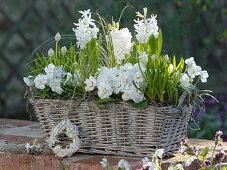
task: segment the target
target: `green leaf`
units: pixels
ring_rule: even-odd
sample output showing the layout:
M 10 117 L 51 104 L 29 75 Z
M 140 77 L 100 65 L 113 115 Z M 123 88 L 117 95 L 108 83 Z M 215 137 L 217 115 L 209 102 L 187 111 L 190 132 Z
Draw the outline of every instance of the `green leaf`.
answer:
M 209 149 L 209 147 L 205 147 L 201 152 L 198 157 L 201 162 L 204 162 L 208 153 Z
M 220 145 L 223 141 L 223 139 L 221 139 L 217 141 L 217 145 Z
M 136 108 L 143 109 L 148 107 L 148 103 L 147 100 L 145 100 L 139 103 L 130 102 L 130 105 L 134 108 Z
M 100 104 L 112 102 L 117 102 L 122 101 L 120 99 L 106 98 L 102 99 L 98 99 L 94 102 L 97 104 Z

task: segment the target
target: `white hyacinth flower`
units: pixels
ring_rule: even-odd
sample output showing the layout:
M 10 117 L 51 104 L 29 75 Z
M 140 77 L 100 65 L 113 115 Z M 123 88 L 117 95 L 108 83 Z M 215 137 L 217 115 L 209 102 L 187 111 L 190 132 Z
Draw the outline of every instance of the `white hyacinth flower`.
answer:
M 94 77 L 90 76 L 89 79 L 86 79 L 85 84 L 86 84 L 85 89 L 87 91 L 92 91 L 96 85 L 96 79 Z
M 108 162 L 106 158 L 103 158 L 101 162 L 100 162 L 104 169 L 105 167 L 106 169 L 107 165 Z
M 191 165 L 191 164 L 194 160 L 194 158 L 190 157 L 188 157 L 185 161 L 185 165 L 186 167 Z
M 34 84 L 35 83 L 31 80 L 32 76 L 29 75 L 28 77 L 23 77 L 23 79 L 26 85 L 29 86 L 33 86 Z
M 200 74 L 201 81 L 204 83 L 207 82 L 207 79 L 209 76 L 208 72 L 205 70 L 203 71 L 201 71 Z
M 145 64 L 148 62 L 148 53 L 144 52 L 139 52 L 139 61 Z
M 61 37 L 60 33 L 57 33 L 55 36 L 55 41 L 60 41 Z
M 194 57 L 191 57 L 185 60 L 185 64 L 186 64 L 190 67 L 194 65 L 195 65 Z
M 54 54 L 54 50 L 52 48 L 48 50 L 48 56 L 52 57 Z
M 66 55 L 67 49 L 64 45 L 61 49 L 61 53 L 64 57 L 65 53 Z
M 132 45 L 132 41 L 131 43 L 132 36 L 127 27 L 122 29 L 113 31 L 111 31 L 111 35 L 113 46 L 114 54 L 116 57 L 118 63 L 120 64 L 122 60 L 126 59 L 125 58 L 125 55 L 130 53 L 130 52 Z
M 190 80 L 189 76 L 185 73 L 184 73 L 181 78 L 180 80 L 182 88 L 183 87 L 188 87 L 190 84 Z
M 46 76 L 48 75 L 39 74 L 39 75 L 35 77 L 34 81 L 35 85 L 36 88 L 40 89 L 44 89 L 46 84 L 47 84 L 48 77 Z
M 92 40 L 92 38 L 96 39 L 97 38 L 97 34 L 99 30 L 95 24 L 93 19 L 91 18 L 91 14 L 90 9 L 83 11 L 79 11 L 82 15 L 83 16 L 79 19 L 78 23 L 74 23 L 74 25 L 77 27 L 72 29 L 75 33 L 75 34 L 77 41 L 77 46 L 81 49 L 83 49 L 87 46 L 85 45 Z
M 146 19 L 136 20 L 135 21 L 134 27 L 137 34 L 136 33 L 136 37 L 138 41 L 139 42 L 144 44 L 148 42 L 150 38 L 151 34 L 152 35 L 156 38 L 158 37 L 159 33 L 158 34 L 159 27 L 157 25 L 156 15 L 151 15 L 151 17 Z
M 56 78 L 49 80 L 49 85 L 52 91 L 57 93 L 60 94 L 64 91 L 63 90 L 61 87 L 61 81 L 63 80 Z
M 162 157 L 164 153 L 164 149 L 158 149 L 157 151 L 156 149 L 155 155 L 160 158 L 162 158 Z
M 193 65 L 187 70 L 188 74 L 191 78 L 196 78 L 194 77 L 200 75 L 201 69 L 201 67 L 196 65 L 195 63 L 194 65 Z

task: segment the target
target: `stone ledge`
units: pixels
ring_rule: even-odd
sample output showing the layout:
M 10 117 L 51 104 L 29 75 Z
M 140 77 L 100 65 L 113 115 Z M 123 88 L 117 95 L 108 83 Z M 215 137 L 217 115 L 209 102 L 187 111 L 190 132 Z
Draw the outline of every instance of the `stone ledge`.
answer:
M 78 153 L 74 154 L 73 157 L 67 158 L 59 158 L 55 156 L 52 152 L 47 146 L 42 136 L 39 126 L 38 122 L 24 121 L 18 120 L 0 119 L 0 170 L 64 170 L 101 170 L 103 169 L 100 162 L 103 157 L 107 157 L 107 158 L 116 169 L 119 160 L 124 159 L 128 161 L 132 165 L 133 169 L 139 168 L 142 164 L 141 159 L 135 158 L 126 158 L 114 156 L 102 155 L 93 155 Z M 24 147 L 25 143 L 30 142 L 35 138 L 37 138 L 40 144 L 44 144 L 45 146 L 44 153 L 34 156 L 27 154 Z M 206 146 L 213 147 L 213 141 L 197 139 L 190 139 L 189 141 L 190 145 L 202 148 Z M 168 166 L 169 162 L 175 161 L 176 162 L 183 161 L 184 159 L 181 154 L 177 154 L 173 157 L 169 157 L 164 159 L 162 166 L 163 169 Z M 196 162 L 187 169 L 194 170 L 198 169 L 198 165 Z M 227 141 L 224 144 L 224 149 L 227 153 Z

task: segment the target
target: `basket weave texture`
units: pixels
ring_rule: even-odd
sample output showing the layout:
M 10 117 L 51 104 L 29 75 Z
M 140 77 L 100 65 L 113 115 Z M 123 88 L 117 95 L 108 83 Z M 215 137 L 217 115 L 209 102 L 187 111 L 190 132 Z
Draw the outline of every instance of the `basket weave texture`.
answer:
M 180 145 L 179 143 L 181 138 L 185 136 L 188 123 L 191 115 L 192 107 L 184 105 L 183 107 L 179 108 L 175 106 L 154 106 L 150 105 L 144 109 L 140 109 L 132 108 L 128 103 L 122 102 L 117 103 L 97 104 L 91 101 L 87 101 L 79 102 L 74 100 L 70 101 L 68 101 L 43 99 L 31 100 L 36 114 L 40 123 L 45 139 L 49 138 L 51 129 L 61 121 L 67 119 L 68 119 L 79 128 L 81 141 L 81 146 L 78 152 L 89 153 L 97 153 L 123 156 L 144 157 L 146 156 L 151 157 L 157 149 L 165 149 L 165 156 L 171 155 L 179 150 Z M 70 141 L 66 138 L 62 136 L 61 143 L 63 145 L 67 145 Z

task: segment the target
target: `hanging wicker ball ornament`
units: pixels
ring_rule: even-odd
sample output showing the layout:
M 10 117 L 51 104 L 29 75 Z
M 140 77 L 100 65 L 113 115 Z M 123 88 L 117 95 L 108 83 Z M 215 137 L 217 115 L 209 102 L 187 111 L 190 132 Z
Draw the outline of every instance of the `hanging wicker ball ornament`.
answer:
M 51 130 L 49 139 L 47 141 L 49 145 L 50 149 L 52 149 L 56 156 L 61 157 L 69 157 L 73 155 L 80 147 L 80 139 L 78 136 L 79 133 L 78 130 L 77 126 L 76 126 L 69 121 L 71 120 L 62 120 L 55 126 Z

